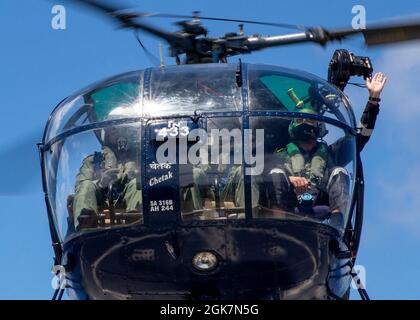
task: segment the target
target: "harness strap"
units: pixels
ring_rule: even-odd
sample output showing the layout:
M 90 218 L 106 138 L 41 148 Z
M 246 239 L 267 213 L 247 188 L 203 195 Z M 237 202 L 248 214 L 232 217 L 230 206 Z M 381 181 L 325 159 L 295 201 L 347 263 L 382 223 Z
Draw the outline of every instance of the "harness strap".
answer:
M 308 178 L 317 182 L 321 181 L 324 177 L 328 162 L 328 149 L 326 143 L 318 143 L 317 149 L 313 156 L 311 160 L 310 166 L 305 165 L 305 161 L 303 156 L 298 146 L 294 143 L 289 143 L 286 148 L 287 153 L 289 156 L 291 163 L 291 168 L 294 175 L 300 176 L 304 176 Z

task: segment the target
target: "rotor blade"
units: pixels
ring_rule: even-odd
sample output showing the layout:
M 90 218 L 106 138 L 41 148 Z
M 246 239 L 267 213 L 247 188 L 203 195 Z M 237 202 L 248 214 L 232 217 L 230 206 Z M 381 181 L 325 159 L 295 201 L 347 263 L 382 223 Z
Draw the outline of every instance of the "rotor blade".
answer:
M 394 43 L 408 41 L 420 39 L 420 21 L 416 21 L 418 22 L 407 24 L 409 23 L 392 26 L 383 26 L 371 28 L 367 29 L 362 32 L 365 38 L 365 41 L 368 46 L 380 45 Z
M 120 5 L 119 7 L 113 6 L 109 4 L 105 4 L 102 0 L 101 2 L 92 0 L 72 0 L 72 2 L 78 2 L 82 4 L 90 7 L 93 9 L 102 11 L 104 13 L 111 15 L 123 10 L 128 9 L 128 7 Z
M 363 34 L 366 45 L 371 46 L 381 45 L 402 42 L 420 39 L 420 21 L 415 21 L 413 22 L 402 22 L 398 24 L 393 23 L 392 25 L 383 24 L 357 30 L 353 29 L 331 30 L 323 30 L 327 33 L 328 40 L 340 40 L 356 34 Z
M 153 26 L 135 21 L 133 20 L 141 15 L 141 13 L 139 14 L 127 12 L 125 6 L 124 8 L 113 6 L 109 4 L 104 4 L 103 0 L 102 2 L 91 0 L 72 0 L 73 3 L 78 3 L 86 6 L 97 11 L 101 11 L 101 12 L 118 21 L 122 27 L 145 31 L 153 35 L 161 38 L 167 41 L 170 45 L 179 46 L 187 46 L 189 49 L 190 43 L 187 38 L 180 36 L 179 35 L 161 30 Z
M 260 21 L 225 18 L 212 17 L 202 16 L 182 15 L 178 14 L 158 13 L 136 12 L 131 12 L 130 14 L 138 18 L 147 17 L 175 18 L 178 19 L 195 19 L 217 21 L 234 22 L 243 23 L 272 26 L 293 29 L 300 30 L 304 30 L 307 28 L 305 26 L 299 25 Z M 74 0 L 83 2 L 88 5 L 101 10 L 108 14 L 112 14 L 116 12 L 121 12 L 125 10 L 129 8 L 117 8 L 109 5 L 105 5 L 102 3 L 97 3 L 96 1 L 86 0 L 88 1 L 78 0 Z
M 201 20 L 219 21 L 245 23 L 249 24 L 262 25 L 279 27 L 284 28 L 300 30 L 304 30 L 308 29 L 305 26 L 289 24 L 271 22 L 267 22 L 251 20 L 246 20 L 226 18 L 222 18 L 202 16 L 194 17 L 196 16 L 186 15 L 169 14 L 163 13 L 143 13 L 139 12 L 138 15 L 140 17 L 158 17 L 167 18 L 188 19 L 192 19 L 197 18 Z
M 351 36 L 362 34 L 364 37 L 366 45 L 372 46 L 403 42 L 420 39 L 420 21 L 408 22 L 390 25 L 378 25 L 364 29 L 335 29 L 309 28 L 303 33 L 290 34 L 286 35 L 263 37 L 257 36 L 249 37 L 245 43 L 247 48 L 251 51 L 260 50 L 269 47 L 306 42 L 314 42 L 323 45 L 332 41 L 339 41 Z

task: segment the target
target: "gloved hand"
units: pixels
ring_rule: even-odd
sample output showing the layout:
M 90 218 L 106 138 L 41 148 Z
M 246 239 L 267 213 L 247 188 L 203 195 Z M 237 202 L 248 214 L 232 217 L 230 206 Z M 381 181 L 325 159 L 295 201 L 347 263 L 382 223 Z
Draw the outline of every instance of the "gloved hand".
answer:
M 98 186 L 103 189 L 108 187 L 109 185 L 114 183 L 118 181 L 120 177 L 120 170 L 116 168 L 110 168 L 112 169 L 108 169 L 103 172 L 100 179 L 98 183 Z
M 297 195 L 299 195 L 308 191 L 311 185 L 309 180 L 305 178 L 301 177 L 294 176 L 290 176 L 289 178 L 290 182 L 293 186 Z

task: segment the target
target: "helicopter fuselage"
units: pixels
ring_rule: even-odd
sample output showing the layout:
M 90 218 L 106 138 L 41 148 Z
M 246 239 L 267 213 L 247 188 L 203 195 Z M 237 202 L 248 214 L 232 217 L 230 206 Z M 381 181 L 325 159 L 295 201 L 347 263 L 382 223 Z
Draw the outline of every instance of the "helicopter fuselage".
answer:
M 340 90 L 323 80 L 307 73 L 271 66 L 242 64 L 238 70 L 237 65 L 221 64 L 204 64 L 151 69 L 118 76 L 86 89 L 62 102 L 54 111 L 47 125 L 41 150 L 44 186 L 53 242 L 56 248 L 57 262 L 65 268 L 66 286 L 70 297 L 80 299 L 334 299 L 348 298 L 352 268 L 361 228 L 362 175 L 357 146 L 354 116 L 347 99 Z M 338 142 L 341 147 L 338 160 L 350 179 L 344 215 L 346 224 L 342 231 L 329 224 L 329 218 L 315 218 L 297 209 L 287 212 L 271 205 L 274 200 L 266 196 L 267 177 L 276 159 L 276 149 L 285 147 L 290 141 L 288 129 L 293 118 L 309 119 L 324 124 L 333 135 L 323 138 L 331 144 Z M 157 134 L 175 122 L 184 122 L 188 132 L 198 128 L 207 130 L 224 128 L 226 132 L 264 129 L 264 140 L 246 143 L 243 136 L 229 147 L 226 155 L 233 155 L 235 146 L 240 149 L 241 163 L 183 164 L 175 163 L 181 152 L 176 148 L 174 162 L 159 164 Z M 134 191 L 141 196 L 137 210 L 118 211 L 114 205 L 121 197 L 122 191 L 113 198 L 111 188 L 101 198 L 108 197 L 99 209 L 79 212 L 81 202 L 93 199 L 96 193 L 80 193 L 81 183 L 98 190 L 104 170 L 102 161 L 97 167 L 101 173 L 90 178 L 82 172 L 92 158 L 90 166 L 95 169 L 97 158 L 103 159 L 104 146 L 118 154 L 121 147 L 131 148 L 133 174 L 126 174 L 134 182 Z M 250 155 L 263 144 L 265 170 L 257 175 L 246 174 L 252 163 Z M 306 114 L 299 111 L 302 104 L 316 107 L 320 114 Z M 226 190 L 236 173 L 239 178 L 230 199 Z M 180 129 L 175 136 L 176 143 L 180 143 Z

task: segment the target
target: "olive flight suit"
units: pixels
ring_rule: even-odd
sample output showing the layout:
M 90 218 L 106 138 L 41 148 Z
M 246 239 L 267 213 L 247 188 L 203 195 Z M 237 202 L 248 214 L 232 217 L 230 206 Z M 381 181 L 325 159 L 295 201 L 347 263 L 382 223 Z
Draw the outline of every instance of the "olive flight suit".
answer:
M 108 200 L 106 196 L 108 186 L 107 182 L 118 184 L 121 191 L 119 195 L 116 203 L 125 207 L 126 212 L 136 212 L 140 210 L 142 202 L 142 197 L 141 190 L 137 190 L 136 171 L 136 162 L 132 161 L 119 162 L 114 153 L 109 147 L 104 147 L 101 153 L 96 153 L 85 158 L 76 179 L 75 195 L 73 202 L 73 207 L 74 225 L 76 229 L 79 223 L 78 218 L 83 210 L 93 211 L 97 215 L 99 207 L 105 207 Z M 104 181 L 104 173 L 110 169 L 118 169 L 117 181 Z

